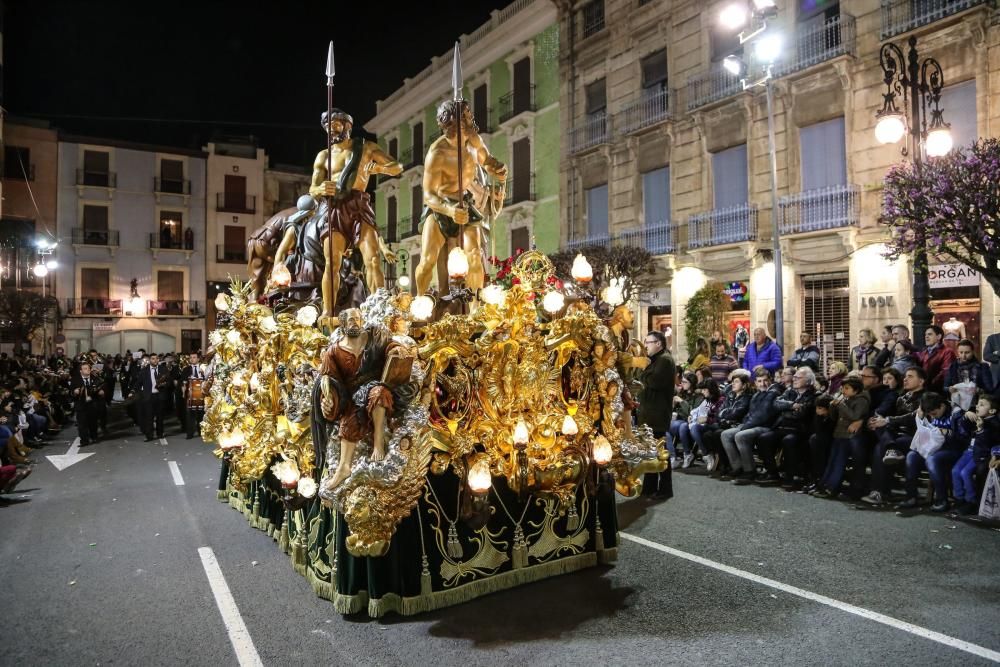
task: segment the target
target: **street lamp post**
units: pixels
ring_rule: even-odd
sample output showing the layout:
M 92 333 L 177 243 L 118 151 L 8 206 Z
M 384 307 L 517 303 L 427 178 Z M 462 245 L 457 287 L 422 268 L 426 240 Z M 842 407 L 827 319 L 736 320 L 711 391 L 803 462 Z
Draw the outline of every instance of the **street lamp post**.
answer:
M 916 48 L 916 37 L 911 36 L 908 41 L 908 50 L 905 57 L 901 48 L 891 43 L 884 44 L 879 52 L 885 87 L 883 108 L 876 114 L 877 121 L 875 132 L 877 140 L 883 143 L 896 143 L 908 134 L 908 145 L 903 147 L 903 155 L 911 154 L 915 171 L 921 171 L 924 150 L 931 158 L 945 155 L 952 148 L 950 125 L 944 122 L 940 102 L 943 85 L 943 71 L 938 61 L 929 57 L 921 61 Z M 913 307 L 910 313 L 914 343 L 922 347 L 923 333 L 933 322 L 933 313 L 930 307 L 930 293 L 925 236 L 919 229 L 912 261 L 913 271 L 912 295 Z M 896 96 L 903 95 L 903 112 L 896 105 Z

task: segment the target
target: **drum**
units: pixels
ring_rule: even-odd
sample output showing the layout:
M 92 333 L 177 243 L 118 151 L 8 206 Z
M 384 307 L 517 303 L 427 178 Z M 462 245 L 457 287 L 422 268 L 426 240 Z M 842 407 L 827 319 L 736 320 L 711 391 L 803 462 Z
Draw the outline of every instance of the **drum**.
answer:
M 204 380 L 200 379 L 188 379 L 187 406 L 190 409 L 204 409 L 205 402 L 204 397 L 203 386 Z

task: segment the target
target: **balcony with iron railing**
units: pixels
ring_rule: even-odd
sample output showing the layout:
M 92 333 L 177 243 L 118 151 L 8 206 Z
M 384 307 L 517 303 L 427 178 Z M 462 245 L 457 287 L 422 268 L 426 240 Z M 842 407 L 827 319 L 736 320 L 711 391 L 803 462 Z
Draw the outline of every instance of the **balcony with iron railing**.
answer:
M 120 317 L 123 313 L 123 301 L 119 299 L 115 300 L 101 297 L 84 297 L 77 299 L 66 299 L 65 312 L 66 316 L 93 316 Z
M 571 155 L 609 142 L 611 135 L 612 119 L 603 112 L 587 119 L 579 126 L 569 129 L 569 148 Z
M 186 179 L 166 179 L 159 177 L 154 177 L 154 192 L 161 194 L 168 194 L 191 195 L 191 181 Z
M 252 195 L 245 195 L 233 193 L 219 192 L 217 195 L 216 210 L 219 212 L 253 214 L 256 212 L 256 196 Z
M 404 170 L 407 170 L 417 165 L 419 162 L 414 160 L 414 152 L 412 146 L 400 152 L 398 160 L 403 166 Z
M 76 183 L 78 186 L 112 188 L 116 188 L 116 173 L 112 172 L 95 171 L 82 169 L 76 169 Z
M 521 176 L 507 179 L 506 186 L 505 206 L 511 206 L 518 203 L 536 200 L 535 177 L 535 173 L 531 172 L 526 176 Z
M 107 247 L 119 247 L 119 230 L 79 228 L 72 228 L 72 245 L 85 245 Z
M 780 231 L 782 235 L 859 226 L 860 221 L 860 189 L 855 185 L 842 185 L 811 190 L 784 197 L 779 200 Z
M 733 96 L 743 91 L 740 78 L 725 70 L 720 63 L 714 63 L 708 71 L 689 77 L 686 87 L 687 107 L 689 111 Z
M 398 222 L 398 232 L 400 240 L 404 240 L 410 238 L 419 234 L 419 218 L 415 220 L 410 217 L 403 217 Z
M 237 248 L 221 244 L 217 245 L 216 258 L 217 263 L 245 264 L 247 260 L 245 247 L 241 247 Z
M 605 9 L 603 0 L 594 0 L 583 6 L 581 27 L 582 31 L 582 37 L 586 38 L 596 34 L 604 30 L 605 26 Z
M 166 317 L 170 316 L 183 317 L 197 317 L 203 315 L 203 309 L 201 301 L 173 300 L 147 300 L 146 305 L 146 314 L 153 317 Z
M 687 247 L 691 249 L 756 240 L 758 229 L 758 212 L 756 206 L 751 204 L 744 204 L 735 206 L 713 210 L 690 216 L 687 223 L 688 231 Z
M 841 14 L 826 19 L 822 24 L 799 24 L 796 29 L 793 42 L 774 68 L 774 76 L 782 76 L 796 72 L 843 55 L 855 55 L 856 47 L 856 26 L 854 17 L 847 14 Z
M 625 106 L 617 115 L 616 126 L 621 134 L 626 134 L 640 130 L 658 123 L 670 117 L 670 97 L 667 88 L 645 91 L 640 92 L 639 99 Z
M 979 6 L 995 6 L 995 0 L 881 0 L 881 39 L 885 40 L 917 28 Z
M 149 234 L 149 249 L 154 250 L 175 250 L 194 251 L 193 243 L 185 244 L 183 240 L 172 235 L 168 236 L 160 233 L 155 232 Z
M 680 244 L 680 229 L 675 223 L 667 222 L 657 222 L 637 228 L 623 231 L 616 234 L 609 234 L 605 233 L 592 235 L 586 234 L 572 236 L 562 246 L 564 250 L 575 250 L 589 246 L 609 247 L 614 246 L 625 247 L 644 248 L 654 255 L 671 254 L 675 252 Z
M 523 113 L 537 111 L 537 107 L 535 97 L 535 85 L 531 83 L 525 91 L 511 91 L 502 96 L 499 100 L 499 122 L 501 125 Z

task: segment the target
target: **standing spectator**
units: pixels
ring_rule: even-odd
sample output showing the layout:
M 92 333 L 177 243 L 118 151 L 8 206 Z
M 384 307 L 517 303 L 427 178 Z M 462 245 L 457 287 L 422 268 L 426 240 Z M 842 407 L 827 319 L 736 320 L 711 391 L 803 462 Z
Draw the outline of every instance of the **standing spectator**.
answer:
M 812 342 L 812 335 L 808 332 L 802 332 L 800 335 L 800 346 L 788 360 L 787 365 L 793 369 L 802 366 L 806 366 L 815 371 L 819 371 L 819 364 L 821 356 L 820 349 Z
M 945 376 L 944 387 L 954 405 L 959 405 L 957 399 L 958 390 L 953 388 L 956 384 L 965 383 L 972 383 L 978 391 L 987 394 L 992 394 L 995 386 L 993 382 L 991 369 L 987 364 L 976 359 L 973 342 L 967 339 L 963 339 L 958 343 L 956 351 L 956 359 L 950 366 Z M 964 411 L 972 409 L 973 405 L 967 404 Z
M 695 351 L 689 362 L 688 367 L 695 370 L 710 366 L 710 362 L 708 342 L 703 338 L 697 338 L 695 346 Z
M 710 349 L 715 350 L 717 345 L 721 343 L 724 347 L 726 352 L 728 352 L 729 344 L 726 338 L 721 331 L 717 330 L 712 333 L 709 343 Z
M 909 368 L 918 367 L 922 367 L 920 362 L 915 353 L 912 344 L 905 340 L 894 343 L 893 350 L 894 358 L 890 366 L 903 375 Z
M 837 361 L 832 361 L 829 366 L 827 379 L 829 383 L 829 393 L 834 396 L 839 392 L 843 380 L 847 377 L 848 371 L 847 367 L 843 362 Z
M 642 387 L 638 398 L 639 402 L 637 417 L 638 423 L 647 425 L 651 428 L 655 437 L 661 438 L 665 436 L 670 425 L 670 417 L 672 410 L 676 371 L 675 363 L 666 347 L 666 341 L 662 332 L 650 330 L 645 337 L 645 350 L 650 363 L 640 372 L 639 381 Z M 666 470 L 660 473 L 647 473 L 644 477 L 643 494 L 666 499 L 672 497 L 671 469 L 668 465 Z
M 738 363 L 735 358 L 727 353 L 727 347 L 724 341 L 715 343 L 715 352 L 709 363 L 713 380 L 721 384 L 726 382 L 732 372 L 738 368 Z
M 984 347 L 983 354 L 983 360 L 989 364 L 992 372 L 993 387 L 1000 388 L 1000 333 L 994 333 L 987 337 Z
M 753 452 L 755 445 L 760 437 L 769 432 L 776 414 L 774 403 L 777 397 L 783 393 L 781 383 L 773 383 L 770 375 L 765 369 L 758 369 L 754 375 L 756 391 L 752 399 L 747 413 L 734 436 L 734 449 L 726 448 L 736 475 L 732 482 L 737 485 L 746 485 L 758 480 Z
M 80 364 L 80 376 L 72 379 L 72 393 L 74 398 L 80 445 L 86 446 L 98 440 L 98 429 L 99 411 L 97 405 L 98 399 L 103 397 L 104 391 L 101 384 L 91 377 L 92 366 L 89 362 L 85 361 Z
M 925 330 L 925 349 L 918 353 L 918 358 L 928 377 L 927 384 L 927 390 L 943 394 L 945 377 L 949 368 L 956 358 L 955 352 L 942 344 L 944 333 L 942 328 L 937 325 L 932 325 Z
M 774 411 L 778 416 L 772 428 L 758 437 L 757 441 L 767 474 L 761 483 L 771 483 L 777 478 L 788 489 L 801 488 L 804 475 L 800 469 L 802 463 L 807 457 L 802 453 L 808 450 L 808 441 L 814 417 L 814 406 L 816 394 L 813 384 L 815 380 L 815 373 L 809 367 L 801 367 L 794 372 L 792 387 L 774 400 Z M 776 451 L 780 445 L 783 455 L 785 475 L 783 479 L 777 477 Z
M 880 336 L 883 346 L 878 352 L 873 363 L 880 370 L 891 364 L 893 357 L 893 347 L 895 342 L 892 338 L 892 325 L 885 325 L 880 332 Z
M 875 336 L 871 329 L 864 328 L 859 331 L 858 342 L 860 343 L 852 349 L 851 360 L 851 370 L 855 370 L 859 371 L 866 366 L 873 365 L 879 352 L 875 346 Z
M 850 453 L 859 450 L 857 441 L 861 438 L 860 429 L 863 419 L 868 415 L 870 397 L 864 390 L 862 381 L 856 377 L 848 377 L 843 380 L 840 394 L 831 401 L 831 409 L 835 415 L 836 422 L 834 428 L 830 455 L 823 475 L 815 490 L 810 494 L 816 497 L 827 498 L 835 496 L 839 491 Z M 857 488 L 852 487 L 851 494 L 860 498 L 863 493 Z M 856 461 L 854 467 L 863 467 L 864 461 Z
M 958 510 L 959 514 L 968 516 L 978 513 L 980 495 L 986 478 L 991 449 L 1000 443 L 1000 419 L 997 415 L 1000 407 L 1000 400 L 992 396 L 981 396 L 975 408 L 975 412 L 969 411 L 963 417 L 974 425 L 974 433 L 967 449 L 952 469 L 952 481 L 954 496 L 960 503 Z
M 757 367 L 761 366 L 768 370 L 773 376 L 782 366 L 782 352 L 779 346 L 767 336 L 765 331 L 761 326 L 754 330 L 754 341 L 747 346 L 742 367 L 753 374 Z
M 920 406 L 915 415 L 917 419 L 926 417 L 932 427 L 940 429 L 945 437 L 943 446 L 925 458 L 912 448 L 906 455 L 906 472 L 905 481 L 906 499 L 897 505 L 896 509 L 912 509 L 918 505 L 918 475 L 925 467 L 928 471 L 934 490 L 934 502 L 931 508 L 933 512 L 942 512 L 948 509 L 947 492 L 947 484 L 951 476 L 951 469 L 960 457 L 966 445 L 954 431 L 958 420 L 965 420 L 964 414 L 957 412 L 955 421 L 949 418 L 950 404 L 942 395 L 928 391 L 921 399 Z

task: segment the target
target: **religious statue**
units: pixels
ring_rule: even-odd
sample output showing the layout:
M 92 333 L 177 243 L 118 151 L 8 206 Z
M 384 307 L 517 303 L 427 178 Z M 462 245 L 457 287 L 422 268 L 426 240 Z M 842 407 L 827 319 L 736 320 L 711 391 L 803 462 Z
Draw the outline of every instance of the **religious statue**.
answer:
M 624 385 L 621 392 L 624 408 L 622 420 L 626 429 L 630 430 L 632 423 L 632 413 L 638 405 L 635 400 L 630 386 L 637 381 L 638 372 L 648 366 L 649 362 L 642 349 L 630 342 L 630 332 L 634 325 L 634 313 L 625 303 L 616 307 L 612 312 L 607 324 L 618 352 L 616 360 L 616 369 L 621 377 Z
M 455 239 L 466 253 L 469 264 L 466 286 L 474 292 L 483 287 L 485 278 L 484 257 L 485 237 L 489 233 L 488 219 L 498 214 L 503 204 L 503 191 L 494 189 L 485 183 L 485 174 L 490 174 L 502 181 L 506 181 L 507 167 L 491 154 L 479 134 L 468 103 L 463 100 L 442 102 L 437 111 L 437 122 L 442 135 L 431 144 L 424 162 L 421 255 L 415 276 L 417 292 L 421 294 L 427 292 L 440 253 L 449 239 Z M 485 207 L 491 207 L 490 216 L 486 215 Z M 459 130 L 459 110 L 461 110 L 461 126 Z
M 247 242 L 247 270 L 252 288 L 251 298 L 255 300 L 266 292 L 267 285 L 273 266 L 279 262 L 276 258 L 279 247 L 287 243 L 286 239 L 293 239 L 292 246 L 299 235 L 304 220 L 308 218 L 316 208 L 316 202 L 310 194 L 299 196 L 296 209 L 284 209 L 270 218 L 259 228 L 252 232 Z M 280 257 L 283 263 L 287 255 L 287 248 Z
M 386 434 L 387 418 L 403 410 L 409 393 L 400 390 L 409 383 L 415 350 L 395 337 L 389 328 L 379 325 L 366 326 L 360 309 L 346 309 L 339 314 L 340 326 L 331 337 L 332 342 L 323 355 L 319 378 L 313 392 L 314 420 L 313 438 L 317 446 L 326 442 L 335 426 L 339 437 L 339 462 L 331 477 L 324 481 L 324 488 L 333 490 L 350 476 L 355 454 L 360 442 L 371 446 L 371 460 L 380 461 L 386 456 Z

